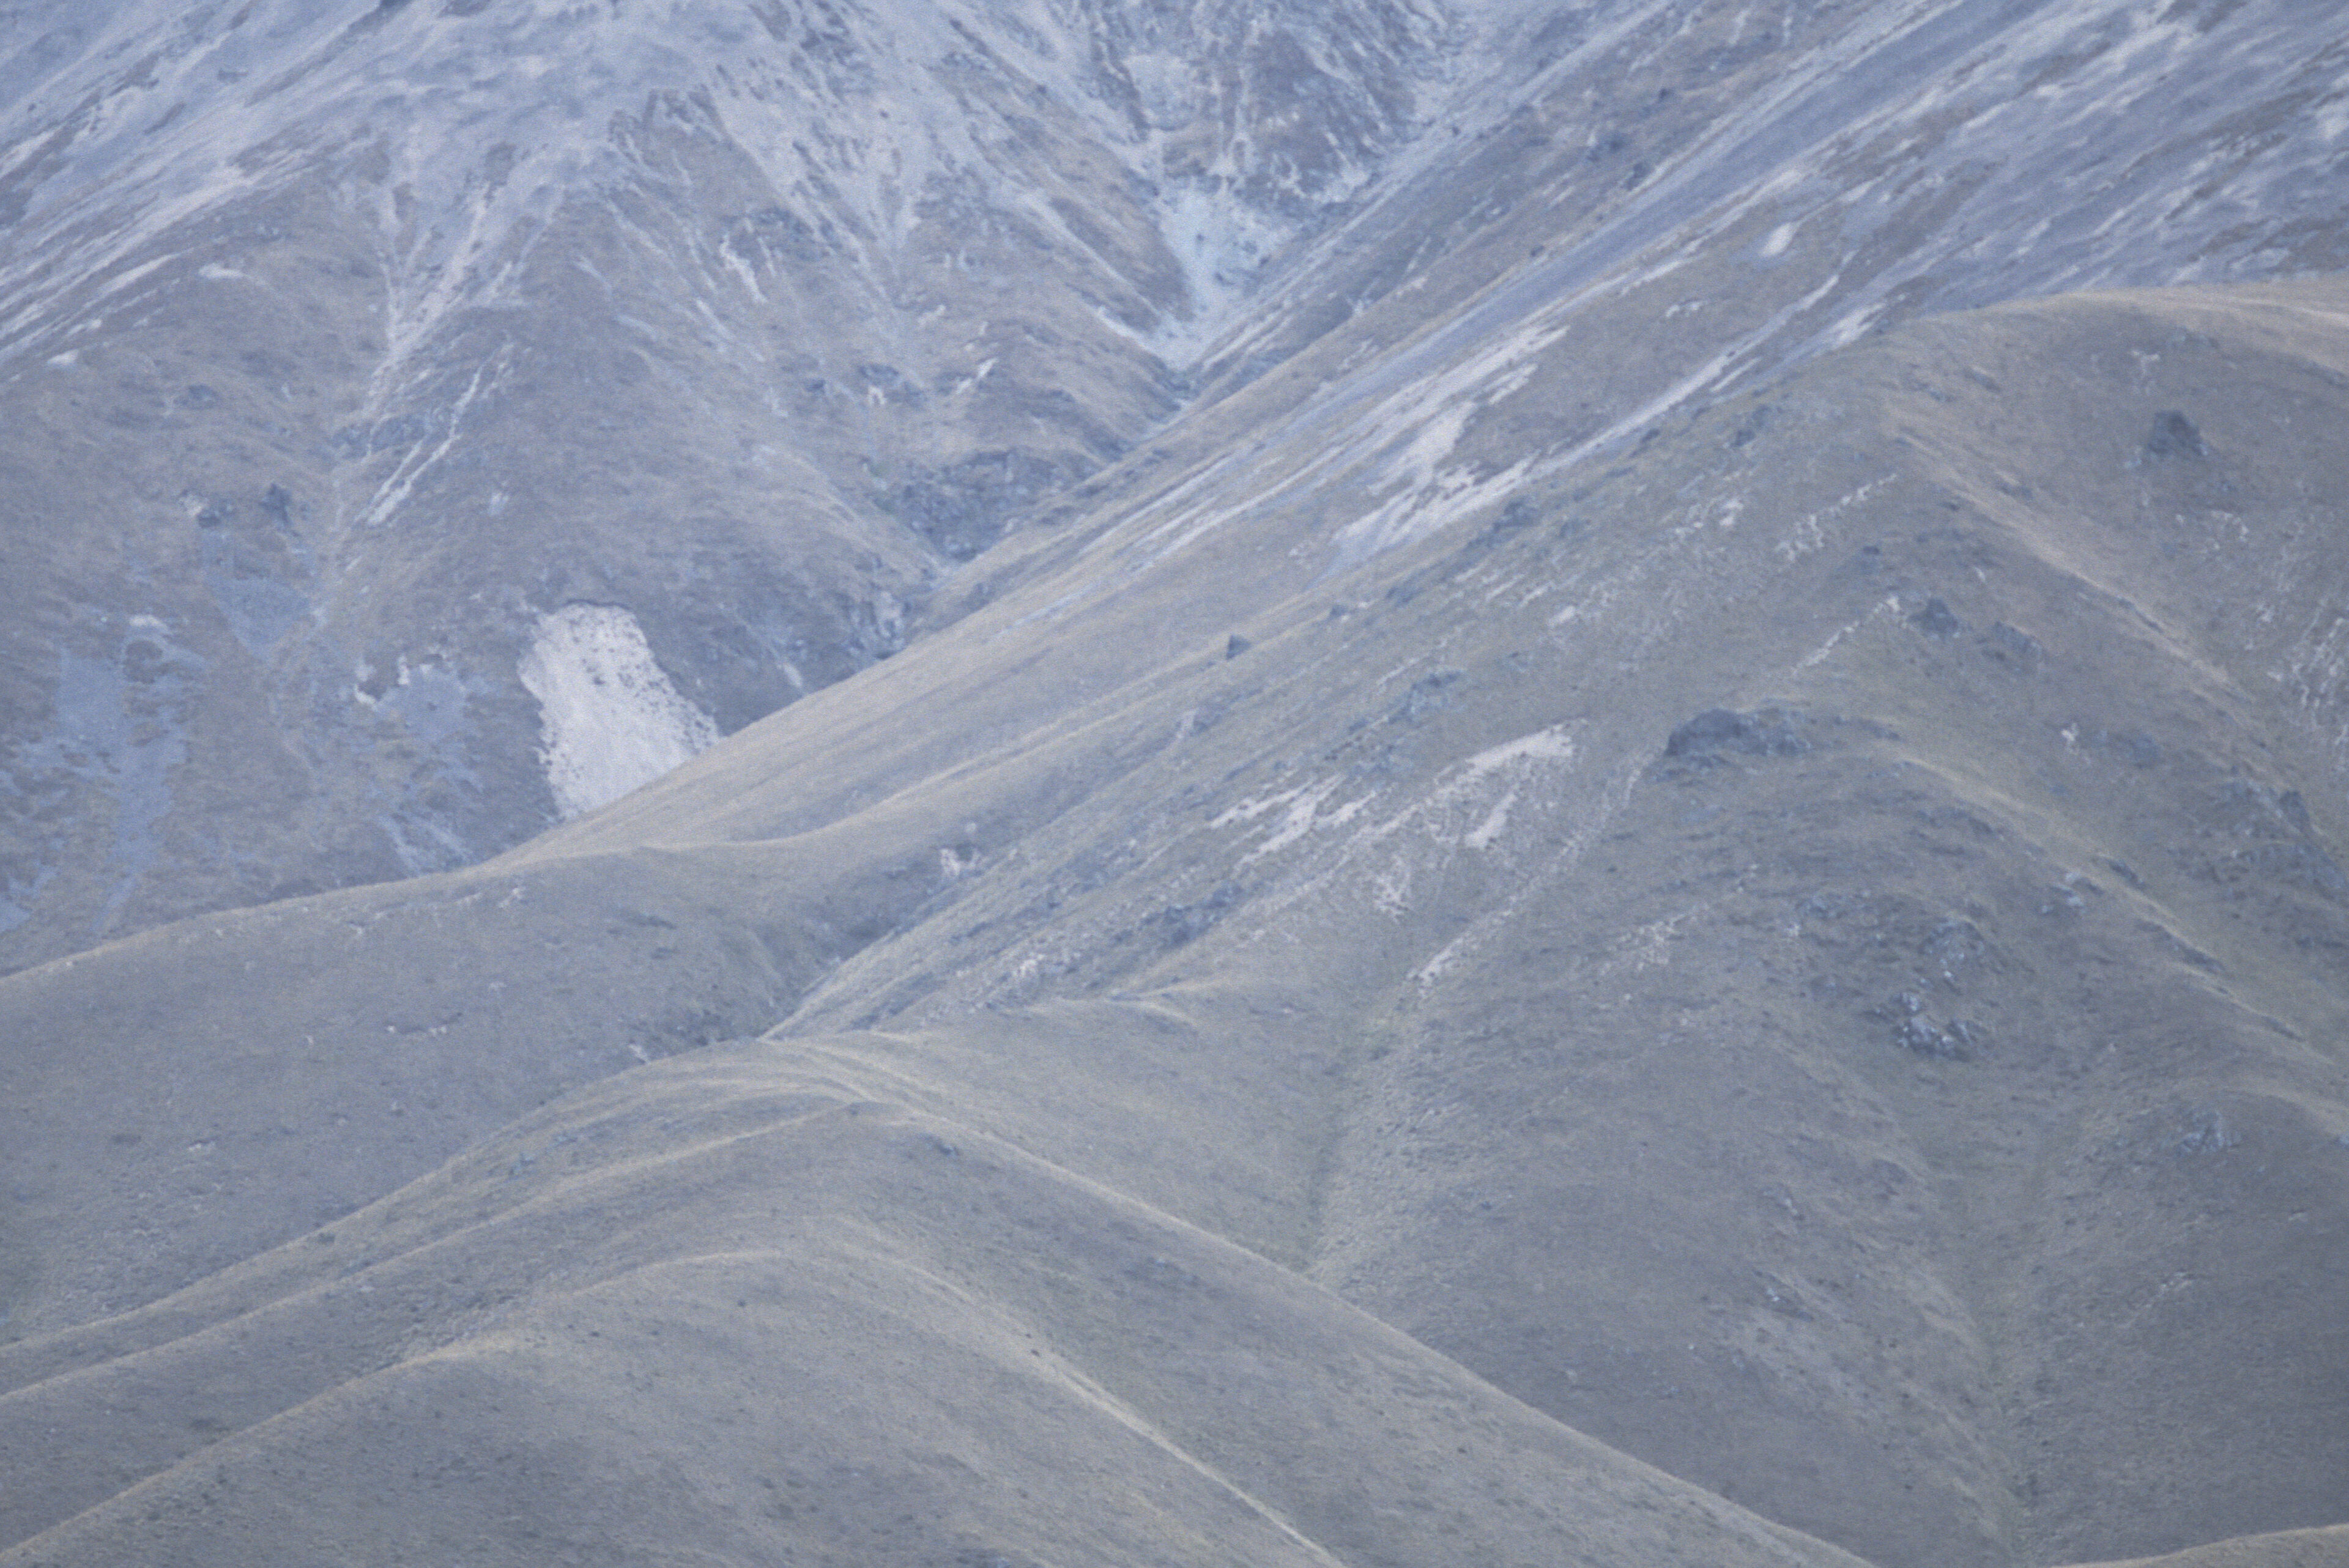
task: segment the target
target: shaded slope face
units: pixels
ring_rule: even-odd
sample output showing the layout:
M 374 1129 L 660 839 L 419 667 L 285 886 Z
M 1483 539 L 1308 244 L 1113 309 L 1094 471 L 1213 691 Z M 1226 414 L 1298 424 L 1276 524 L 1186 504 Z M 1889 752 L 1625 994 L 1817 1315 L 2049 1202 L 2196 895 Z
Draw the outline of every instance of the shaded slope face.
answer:
M 936 573 L 988 544 L 1019 510 L 1115 456 L 1179 406 L 1190 354 L 1269 252 L 1354 191 L 1413 120 L 1445 23 L 1405 5 L 1073 8 L 760 5 L 711 2 L 586 10 L 552 4 L 20 8 L 0 22 L 12 79 L 0 179 L 0 370 L 6 511 L 0 962 L 17 965 L 197 909 L 466 863 L 647 779 L 714 738 L 895 650 Z
M 476 869 L 183 923 L 0 980 L 8 1027 L 1 1431 L 12 1476 L 9 1562 L 293 1561 L 324 1539 L 619 1562 L 656 1550 L 857 1561 L 1793 1561 L 2334 1563 L 2349 1465 L 2337 1263 L 2349 1244 L 2349 744 L 2344 295 L 2337 281 L 2242 282 L 2325 261 L 2288 192 L 2329 157 L 2341 63 L 2323 21 L 2292 7 L 1851 7 L 1842 14 L 1662 5 L 1486 21 L 1495 81 L 1560 124 L 1592 84 L 1670 105 L 1709 71 L 1754 104 L 1633 180 L 1557 135 L 1510 155 L 1424 139 L 1203 359 L 1220 391 L 947 582 L 920 641 L 734 736 L 652 787 Z M 2165 102 L 2169 130 L 2125 178 L 2078 184 Z M 2174 285 L 1918 315 L 2094 280 Z M 1412 232 L 1410 182 L 1477 198 Z M 2160 72 L 2262 85 L 2222 101 L 2166 92 Z M 632 653 L 625 634 L 578 615 L 571 643 Z

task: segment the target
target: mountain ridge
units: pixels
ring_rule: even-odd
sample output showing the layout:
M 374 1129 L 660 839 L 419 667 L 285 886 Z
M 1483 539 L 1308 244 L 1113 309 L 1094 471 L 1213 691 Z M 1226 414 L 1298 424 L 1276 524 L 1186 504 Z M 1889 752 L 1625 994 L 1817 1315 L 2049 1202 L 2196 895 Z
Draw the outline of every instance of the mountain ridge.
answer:
M 2349 1454 L 2333 1263 L 2349 1232 L 2344 605 L 2342 285 L 2288 194 L 2322 165 L 2329 89 L 2181 104 L 2146 63 L 2320 81 L 2341 41 L 2292 7 L 1785 7 L 1772 18 L 1810 63 L 1734 56 L 1730 125 L 1650 164 L 1603 111 L 1696 97 L 1753 8 L 1666 5 L 1485 18 L 1547 130 L 1516 141 L 1424 127 L 1389 185 L 1331 214 L 1261 281 L 1264 332 L 1211 349 L 1193 403 L 1034 504 L 901 621 L 891 654 L 743 724 L 673 772 L 469 867 L 196 915 L 3 975 L 0 1443 L 37 1483 L 16 1493 L 5 1562 L 256 1561 L 441 1549 L 499 1560 L 1432 1562 L 1492 1561 L 2333 1562 Z M 2168 108 L 2171 131 L 2104 207 L 2013 216 Z M 693 686 L 647 608 L 572 675 Z M 2167 286 L 2002 296 L 2001 245 L 2044 284 L 2129 273 Z M 2147 216 L 2201 155 L 2232 170 L 2167 228 Z M 433 725 L 433 679 L 397 662 L 372 699 Z M 148 684 L 169 696 L 203 676 L 157 616 Z M 1404 221 L 1417 159 L 1460 171 L 1415 237 Z M 1518 99 L 1454 89 L 1464 117 L 1516 126 Z M 2110 143 L 1983 130 L 2102 123 Z M 1783 185 L 1746 178 L 1764 147 L 1789 148 Z M 250 503 L 200 533 L 280 527 Z M 580 698 L 590 737 L 637 734 Z

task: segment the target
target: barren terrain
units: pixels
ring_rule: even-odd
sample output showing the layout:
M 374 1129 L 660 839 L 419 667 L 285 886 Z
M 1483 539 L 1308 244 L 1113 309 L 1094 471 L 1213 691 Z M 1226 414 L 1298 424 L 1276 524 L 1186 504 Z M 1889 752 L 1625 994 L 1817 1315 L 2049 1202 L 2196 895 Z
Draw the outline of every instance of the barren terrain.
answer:
M 2302 1568 L 2349 1563 L 2349 284 L 2341 274 L 2349 31 L 2298 0 L 1621 0 L 1584 5 L 451 0 L 167 6 L 0 7 L 0 1563 L 1713 1564 Z

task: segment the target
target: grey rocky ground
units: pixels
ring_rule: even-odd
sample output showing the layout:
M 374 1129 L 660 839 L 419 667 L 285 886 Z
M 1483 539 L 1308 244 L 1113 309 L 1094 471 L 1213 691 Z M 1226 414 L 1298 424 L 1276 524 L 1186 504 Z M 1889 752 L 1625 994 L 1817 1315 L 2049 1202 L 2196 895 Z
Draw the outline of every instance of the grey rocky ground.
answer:
M 432 6 L 10 18 L 15 155 L 5 344 L 10 975 L 0 980 L 3 1563 L 544 1561 L 2059 1563 L 2181 1552 L 2197 1566 L 2349 1562 L 2349 1363 L 2337 1274 L 2349 1238 L 2349 448 L 2337 185 L 2349 44 L 2322 10 L 2289 4 L 1179 7 Z

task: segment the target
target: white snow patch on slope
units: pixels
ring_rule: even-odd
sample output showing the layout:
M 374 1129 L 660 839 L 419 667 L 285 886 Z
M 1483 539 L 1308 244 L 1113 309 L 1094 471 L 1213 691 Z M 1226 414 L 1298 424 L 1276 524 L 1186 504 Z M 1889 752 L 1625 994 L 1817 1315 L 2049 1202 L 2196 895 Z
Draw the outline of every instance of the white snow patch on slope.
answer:
M 1515 762 L 1532 760 L 1571 760 L 1577 752 L 1574 740 L 1565 726 L 1554 726 L 1476 753 L 1464 763 L 1464 781 L 1475 782 Z
M 571 819 L 607 803 L 679 766 L 719 738 L 716 726 L 709 716 L 681 695 L 657 663 L 637 620 L 620 606 L 574 603 L 541 617 L 531 648 L 519 666 L 520 680 L 542 706 L 542 761 L 561 814 Z

